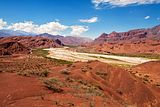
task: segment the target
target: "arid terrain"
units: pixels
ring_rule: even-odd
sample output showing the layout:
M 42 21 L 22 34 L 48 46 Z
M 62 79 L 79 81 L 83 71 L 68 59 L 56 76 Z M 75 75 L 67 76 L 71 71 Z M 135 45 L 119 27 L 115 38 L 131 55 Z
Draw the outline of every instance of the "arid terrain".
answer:
M 160 81 L 159 76 L 156 76 L 156 74 L 159 70 L 159 61 L 150 62 L 157 65 L 152 69 L 153 73 L 145 72 L 143 71 L 144 67 L 147 64 L 150 69 L 153 66 L 148 63 L 142 65 L 129 67 L 128 66 L 120 67 L 115 65 L 111 65 L 97 61 L 79 62 L 73 63 L 61 60 L 51 59 L 45 58 L 39 55 L 40 51 L 38 54 L 35 51 L 33 55 L 2 56 L 0 59 L 0 80 L 1 78 L 0 85 L 1 85 L 0 92 L 0 106 L 3 107 L 47 107 L 62 107 L 60 106 L 69 107 L 81 107 L 85 106 L 90 107 L 137 107 L 159 107 L 160 103 L 160 92 L 159 85 Z
M 136 29 L 125 32 L 115 32 L 115 31 L 109 34 L 104 33 L 102 34 L 92 42 L 86 45 L 85 44 L 86 48 L 82 49 L 83 50 L 89 52 L 107 53 L 112 54 L 118 54 L 123 55 L 127 54 L 132 55 L 140 55 L 145 54 L 149 55 L 150 54 L 155 55 L 160 54 L 160 25 L 154 27 L 146 29 Z
M 0 38 L 0 107 L 160 107 L 160 66 L 159 45 L 159 41 L 147 38 L 143 41 L 139 39 L 135 42 L 129 39 L 125 40 L 111 40 L 119 43 L 112 43 L 105 41 L 95 44 L 98 40 L 97 39 L 90 43 L 72 47 L 67 47 L 58 39 L 53 39 L 42 36 L 9 36 Z M 127 47 L 123 51 L 121 47 L 130 44 L 131 48 Z M 110 44 L 113 48 L 108 47 L 104 44 Z M 131 51 L 133 46 L 135 50 Z M 101 51 L 94 49 L 98 49 L 101 48 Z M 147 51 L 151 49 L 154 51 Z M 139 49 L 142 51 L 137 51 Z
M 47 55 L 47 57 L 59 59 L 75 62 L 77 61 L 86 62 L 92 60 L 97 60 L 101 62 L 115 64 L 119 64 L 134 65 L 140 64 L 145 62 L 154 61 L 154 60 L 156 61 L 157 59 L 153 59 L 138 57 L 132 57 L 113 55 L 109 55 L 109 54 L 107 55 L 99 54 L 83 53 L 72 51 L 68 48 L 67 47 L 63 48 L 56 48 L 44 49 L 49 51 L 49 55 Z
M 160 107 L 160 0 L 0 0 L 0 107 Z

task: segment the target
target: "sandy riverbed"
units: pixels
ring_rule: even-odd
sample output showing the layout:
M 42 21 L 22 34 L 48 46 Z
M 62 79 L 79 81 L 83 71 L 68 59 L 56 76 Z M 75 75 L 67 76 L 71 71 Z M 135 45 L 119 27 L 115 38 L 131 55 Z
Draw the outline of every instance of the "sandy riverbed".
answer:
M 93 60 L 97 60 L 102 62 L 109 63 L 122 64 L 135 65 L 150 61 L 154 60 L 152 59 L 143 58 L 137 57 L 130 57 L 124 56 L 108 55 L 99 54 L 83 53 L 77 52 L 69 50 L 66 48 L 48 48 L 50 49 L 46 49 L 44 50 L 49 50 L 49 55 L 47 57 L 59 59 L 70 61 L 76 62 L 77 61 L 88 62 L 86 61 Z

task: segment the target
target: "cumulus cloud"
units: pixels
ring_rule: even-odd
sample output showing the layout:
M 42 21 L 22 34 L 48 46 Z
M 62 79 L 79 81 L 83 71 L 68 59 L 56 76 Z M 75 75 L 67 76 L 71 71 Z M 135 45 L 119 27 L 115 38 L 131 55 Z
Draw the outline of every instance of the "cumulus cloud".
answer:
M 0 29 L 3 29 L 6 25 L 7 27 L 7 22 L 3 21 L 3 19 L 0 19 Z
M 121 7 L 131 5 L 138 5 L 149 4 L 160 3 L 160 0 L 92 0 L 92 2 L 95 6 L 97 8 L 102 5 L 110 5 L 116 7 Z
M 54 34 L 59 34 L 60 31 L 63 31 L 69 27 L 64 25 L 63 25 L 58 22 L 50 22 L 39 26 L 37 29 L 38 31 L 36 32 L 43 33 L 48 33 L 53 34 L 56 35 Z
M 31 21 L 24 21 L 26 22 L 21 22 L 12 24 L 8 26 L 8 29 L 17 30 L 19 30 L 29 32 L 38 34 L 43 33 L 47 33 L 51 34 L 56 35 L 60 33 L 60 31 L 62 31 L 68 28 L 68 26 L 63 25 L 58 22 L 50 22 L 45 24 L 39 25 L 35 24 Z
M 89 23 L 94 23 L 98 21 L 98 17 L 93 17 L 89 19 L 80 19 L 80 22 Z
M 150 18 L 150 16 L 145 16 L 144 19 L 146 19 L 146 20 Z
M 31 21 L 27 21 L 14 23 L 7 25 L 7 22 L 6 22 L 1 19 L 0 20 L 0 29 L 8 29 L 16 31 L 17 30 L 33 33 L 37 34 L 48 33 L 53 35 L 57 35 L 62 33 L 63 31 L 65 32 L 67 30 L 71 30 L 70 34 L 74 36 L 77 35 L 79 36 L 80 35 L 85 32 L 89 30 L 88 26 L 73 25 L 69 26 L 61 24 L 59 21 L 47 22 L 49 23 L 42 24 L 38 25 L 40 24 L 35 24 L 35 23 Z
M 36 29 L 38 26 L 39 25 L 35 25 L 32 21 L 26 21 L 24 22 L 14 23 L 8 26 L 7 29 L 16 30 L 20 30 L 28 32 L 36 33 Z
M 77 26 L 71 26 L 70 28 L 72 29 L 71 34 L 72 35 L 80 35 L 85 32 L 89 30 L 88 26 L 81 26 L 75 25 Z

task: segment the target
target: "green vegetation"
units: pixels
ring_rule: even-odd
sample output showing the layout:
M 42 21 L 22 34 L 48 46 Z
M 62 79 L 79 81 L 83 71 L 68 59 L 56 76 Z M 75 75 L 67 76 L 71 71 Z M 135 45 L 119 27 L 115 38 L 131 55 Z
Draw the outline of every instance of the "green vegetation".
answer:
M 123 64 L 110 64 L 113 66 L 122 68 L 127 69 L 128 69 L 134 66 L 135 65 Z
M 129 57 L 138 57 L 152 59 L 156 59 L 160 60 L 160 55 L 158 54 L 107 54 L 110 55 L 122 56 Z M 100 56 L 101 57 L 94 56 L 90 56 L 96 58 L 100 58 L 108 60 L 119 61 L 123 61 L 121 60 L 112 58 L 108 58 Z M 125 62 L 124 60 L 123 62 Z
M 151 59 L 159 59 L 160 61 L 160 55 L 158 54 L 153 54 L 147 53 L 143 53 L 141 54 L 111 54 L 114 55 L 124 56 L 131 57 L 139 57 Z
M 118 59 L 110 58 L 99 56 L 100 57 L 96 56 L 90 56 L 90 57 L 102 59 L 109 60 L 118 61 L 125 62 L 123 61 Z
M 60 74 L 68 75 L 71 73 L 67 70 L 69 69 L 64 69 L 60 71 L 62 73 Z
M 47 88 L 50 90 L 52 90 L 54 92 L 59 93 L 63 91 L 63 90 L 52 85 L 47 83 L 45 83 Z
M 63 89 L 59 88 L 62 87 L 60 86 L 64 84 L 60 83 L 61 82 L 57 79 L 55 78 L 52 78 L 44 80 L 45 87 L 46 87 L 50 90 L 51 90 L 56 93 L 60 93 L 63 92 Z
M 33 55 L 45 57 L 48 55 L 48 50 L 45 50 L 41 48 L 42 49 L 33 49 L 32 52 Z
M 50 72 L 46 70 L 42 71 L 38 71 L 28 70 L 24 70 L 26 71 L 17 72 L 18 75 L 27 76 L 28 77 L 33 76 L 46 77 L 47 77 L 49 73 Z
M 97 56 L 89 56 L 95 58 L 100 58 L 98 59 L 102 58 L 101 59 L 111 60 L 118 61 L 122 61 L 117 59 L 112 58 L 108 58 L 100 56 L 99 57 Z
M 119 61 L 124 62 L 124 61 L 117 59 L 112 58 L 108 58 L 100 56 L 100 58 L 104 59 L 109 60 Z
M 52 58 L 46 57 L 44 57 L 58 64 L 63 65 L 68 64 L 66 65 L 71 64 L 74 62 L 64 60 Z
M 134 54 L 117 53 L 111 53 L 107 54 L 100 52 L 91 52 L 97 54 L 98 54 L 102 55 L 100 54 L 109 55 L 113 55 L 120 56 L 133 57 L 139 57 L 151 59 L 159 59 L 160 61 L 160 54 L 144 53 Z M 115 59 L 110 58 L 113 60 Z M 81 52 L 81 51 L 80 50 L 80 52 Z M 92 56 L 91 55 L 91 57 L 92 57 Z M 93 57 L 94 57 L 94 56 L 93 55 Z M 97 58 L 97 57 L 96 56 L 96 58 Z
M 72 85 L 69 87 L 79 90 L 80 89 L 84 91 L 84 93 L 88 94 L 92 96 L 92 95 L 95 96 L 100 96 L 104 97 L 105 96 L 101 88 L 101 87 L 98 86 L 98 85 L 90 83 L 88 81 L 80 79 L 66 78 L 67 80 L 65 81 L 70 82 L 74 82 L 79 84 L 77 85 Z
M 37 56 L 41 56 L 54 62 L 57 64 L 63 64 L 61 65 L 68 64 L 72 64 L 73 62 L 59 59 L 51 58 L 47 57 L 48 53 L 48 50 L 45 50 L 41 48 L 42 49 L 36 49 L 32 50 L 32 54 Z

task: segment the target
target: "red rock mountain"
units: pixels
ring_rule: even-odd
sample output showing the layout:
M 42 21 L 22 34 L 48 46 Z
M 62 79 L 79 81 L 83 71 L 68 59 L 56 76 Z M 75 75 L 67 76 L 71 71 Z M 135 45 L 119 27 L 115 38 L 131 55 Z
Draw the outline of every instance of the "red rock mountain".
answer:
M 44 48 L 55 47 L 59 47 L 64 45 L 60 42 L 62 41 L 57 40 L 53 40 L 45 37 L 35 36 L 11 36 L 9 37 L 5 37 L 0 39 L 0 41 L 1 43 L 11 41 L 15 41 L 20 43 L 29 48 Z
M 39 36 L 46 37 L 54 40 L 58 39 L 59 40 L 65 45 L 77 46 L 80 45 L 94 41 L 92 39 L 85 37 L 71 36 L 64 36 L 66 37 L 59 35 L 53 35 L 45 33 L 43 34 L 37 35 Z
M 100 52 L 111 53 L 129 54 L 146 53 L 159 54 L 160 52 L 160 25 L 149 29 L 141 29 L 131 30 L 127 32 L 120 32 L 122 33 L 113 32 L 109 34 L 104 33 L 93 41 L 88 47 L 93 50 Z
M 119 32 L 121 33 L 115 32 L 115 31 L 109 34 L 104 33 L 100 36 L 97 38 L 96 38 L 94 42 L 98 43 L 101 42 L 99 43 L 105 42 L 109 42 L 122 41 L 126 40 L 129 41 L 127 40 L 133 41 L 148 39 L 153 39 L 151 40 L 158 39 L 159 41 L 160 37 L 160 25 L 158 26 L 156 26 L 152 28 L 148 29 L 141 29 L 131 30 L 127 32 Z
M 22 43 L 16 42 L 11 41 L 9 42 L 0 43 L 0 55 L 5 55 L 20 54 L 29 54 L 30 53 L 30 49 L 21 44 Z

